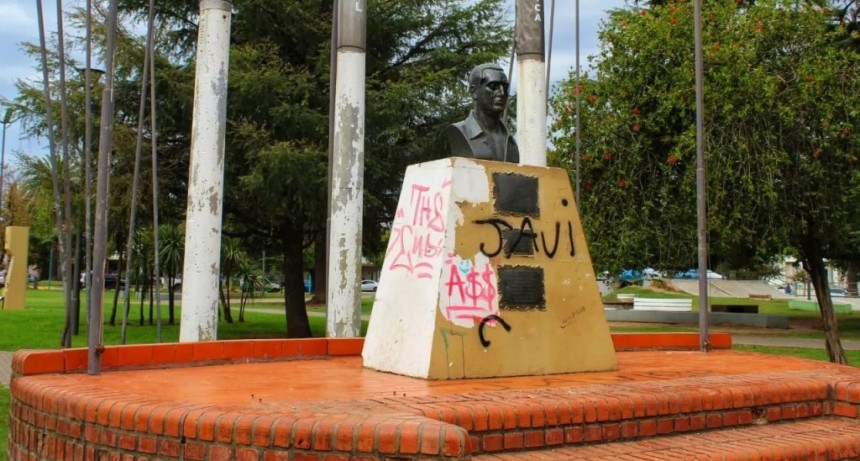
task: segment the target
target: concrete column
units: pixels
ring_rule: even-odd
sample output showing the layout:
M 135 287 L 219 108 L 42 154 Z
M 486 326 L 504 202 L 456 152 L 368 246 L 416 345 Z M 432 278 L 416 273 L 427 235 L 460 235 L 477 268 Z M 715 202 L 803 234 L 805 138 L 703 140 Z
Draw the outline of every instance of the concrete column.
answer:
M 328 309 L 326 333 L 329 337 L 360 337 L 361 319 L 360 315 L 361 299 L 360 285 L 362 250 L 362 232 L 365 110 L 366 0 L 339 0 L 339 7 L 336 86 L 335 91 L 335 113 L 330 206 L 331 225 L 328 258 Z
M 25 300 L 28 269 L 28 251 L 29 227 L 17 226 L 8 226 L 5 230 L 5 253 L 3 262 L 6 267 L 4 296 L 3 307 L 12 310 L 20 310 L 25 308 Z
M 181 317 L 180 342 L 217 340 L 219 296 L 220 252 L 222 227 L 223 193 L 227 92 L 232 3 L 224 0 L 201 0 L 193 116 L 191 139 L 191 158 L 187 209 L 185 251 L 183 273 L 183 305 Z
M 544 17 L 543 0 L 516 0 L 516 42 L 518 79 L 517 92 L 517 128 L 520 162 L 525 165 L 546 166 L 546 100 L 547 96 L 544 33 Z

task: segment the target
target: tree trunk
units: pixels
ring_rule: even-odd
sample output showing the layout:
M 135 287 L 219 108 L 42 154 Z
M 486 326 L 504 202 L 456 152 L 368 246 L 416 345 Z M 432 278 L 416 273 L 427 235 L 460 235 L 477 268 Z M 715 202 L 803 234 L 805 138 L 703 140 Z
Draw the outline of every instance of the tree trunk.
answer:
M 118 266 L 117 275 L 117 287 L 114 294 L 110 324 L 111 326 L 115 326 L 115 322 L 117 311 L 118 304 L 119 300 L 120 288 L 122 286 L 123 272 L 123 252 L 119 252 Z M 129 289 L 128 283 L 126 283 L 125 290 Z
M 303 264 L 303 248 L 301 236 L 302 232 L 301 226 L 292 221 L 285 226 L 287 230 L 282 238 L 283 252 L 283 266 L 285 311 L 287 338 L 303 338 L 312 337 L 304 297 Z
M 818 244 L 813 238 L 809 238 L 803 245 L 804 267 L 808 274 L 817 296 L 818 304 L 825 330 L 825 343 L 830 361 L 834 363 L 849 364 L 839 336 L 838 325 L 830 294 L 829 286 L 826 275 L 826 271 Z
M 125 261 L 123 255 L 126 253 L 120 250 L 119 255 L 119 266 L 116 271 L 116 289 L 113 293 L 113 306 L 111 309 L 111 319 L 114 319 L 116 316 L 116 311 L 119 304 L 119 298 L 120 288 L 122 285 L 122 280 L 123 276 L 128 275 L 121 270 L 125 267 Z M 126 290 L 131 289 L 128 285 L 129 280 L 126 280 L 125 285 Z
M 169 285 L 168 288 L 168 305 L 169 309 L 168 313 L 169 317 L 168 323 L 172 326 L 175 322 L 175 289 L 176 281 L 175 277 L 169 277 L 168 280 Z
M 312 285 L 313 296 L 310 301 L 311 304 L 325 304 L 327 300 L 327 276 L 326 272 L 327 261 L 326 232 L 322 231 L 317 233 L 314 244 L 314 266 L 312 280 Z
M 858 297 L 858 289 L 857 278 L 858 266 L 860 266 L 860 262 L 855 261 L 851 261 L 848 265 L 845 278 L 846 280 L 846 284 L 845 288 L 846 292 L 846 296 L 853 297 Z
M 148 320 L 150 326 L 154 324 L 153 318 L 154 310 L 154 296 L 156 295 L 155 290 L 156 283 L 151 283 L 149 290 L 149 313 Z
M 224 320 L 228 323 L 233 323 L 229 296 L 230 294 L 230 286 L 229 279 L 228 277 L 226 292 L 222 288 L 220 296 L 221 296 L 224 315 Z
M 71 279 L 73 286 L 72 290 L 73 310 L 73 317 L 72 334 L 76 336 L 79 335 L 80 327 L 81 303 L 81 284 L 78 276 L 81 272 L 82 261 L 81 244 L 81 230 L 82 224 L 79 224 L 75 240 L 75 252 L 72 272 L 74 275 Z
M 146 297 L 146 292 L 149 290 L 147 282 L 143 282 L 143 290 L 141 290 L 141 298 L 139 306 L 139 313 L 140 317 L 139 321 L 139 325 L 143 327 L 145 320 L 144 309 L 144 305 Z M 147 276 L 148 279 L 148 273 Z

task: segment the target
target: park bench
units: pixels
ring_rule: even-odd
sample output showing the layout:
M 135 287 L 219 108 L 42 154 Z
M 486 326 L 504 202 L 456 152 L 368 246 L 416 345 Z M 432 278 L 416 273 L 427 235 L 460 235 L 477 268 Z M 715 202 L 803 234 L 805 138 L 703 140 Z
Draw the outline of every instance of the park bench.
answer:
M 710 312 L 742 313 L 747 314 L 759 314 L 759 306 L 756 304 L 740 304 L 734 305 L 718 304 L 714 304 L 710 306 Z
M 769 294 L 751 293 L 747 296 L 751 299 L 755 299 L 770 300 L 772 299 L 772 296 Z
M 634 299 L 633 310 L 652 311 L 688 312 L 692 310 L 692 299 L 688 298 L 642 298 L 638 297 Z

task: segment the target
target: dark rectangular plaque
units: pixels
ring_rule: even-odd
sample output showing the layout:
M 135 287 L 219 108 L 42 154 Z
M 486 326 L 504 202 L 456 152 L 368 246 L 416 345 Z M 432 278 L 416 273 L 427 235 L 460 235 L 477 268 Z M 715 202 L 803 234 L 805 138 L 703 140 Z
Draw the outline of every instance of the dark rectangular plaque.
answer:
M 496 212 L 518 215 L 524 215 L 537 217 L 541 216 L 538 204 L 538 178 L 510 173 L 493 173 L 495 201 L 495 208 Z
M 505 255 L 533 255 L 535 247 L 535 235 L 532 231 L 528 230 L 524 232 L 516 229 L 506 229 L 502 231 L 505 242 Z
M 499 278 L 500 308 L 505 309 L 536 310 L 545 310 L 545 297 L 544 274 L 543 268 L 522 266 L 500 266 L 498 270 Z

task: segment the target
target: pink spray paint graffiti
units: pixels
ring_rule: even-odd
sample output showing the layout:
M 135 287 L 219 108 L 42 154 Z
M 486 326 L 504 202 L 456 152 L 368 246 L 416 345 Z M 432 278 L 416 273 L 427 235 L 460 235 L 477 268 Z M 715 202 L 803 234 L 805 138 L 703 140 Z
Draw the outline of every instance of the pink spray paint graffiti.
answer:
M 474 257 L 475 261 L 464 260 L 450 252 L 444 263 L 443 278 L 440 288 L 440 298 L 442 311 L 445 318 L 459 326 L 471 327 L 489 315 L 499 315 L 498 290 L 497 279 L 495 269 L 486 256 L 479 254 Z
M 450 187 L 451 183 L 450 179 L 446 179 L 437 187 L 420 184 L 412 184 L 410 192 L 408 208 L 404 208 L 402 202 L 397 211 L 385 260 L 390 262 L 388 269 L 393 271 L 400 270 L 408 272 L 417 278 L 431 278 L 438 269 L 445 241 L 445 234 L 447 227 L 445 216 L 445 202 L 444 191 Z

